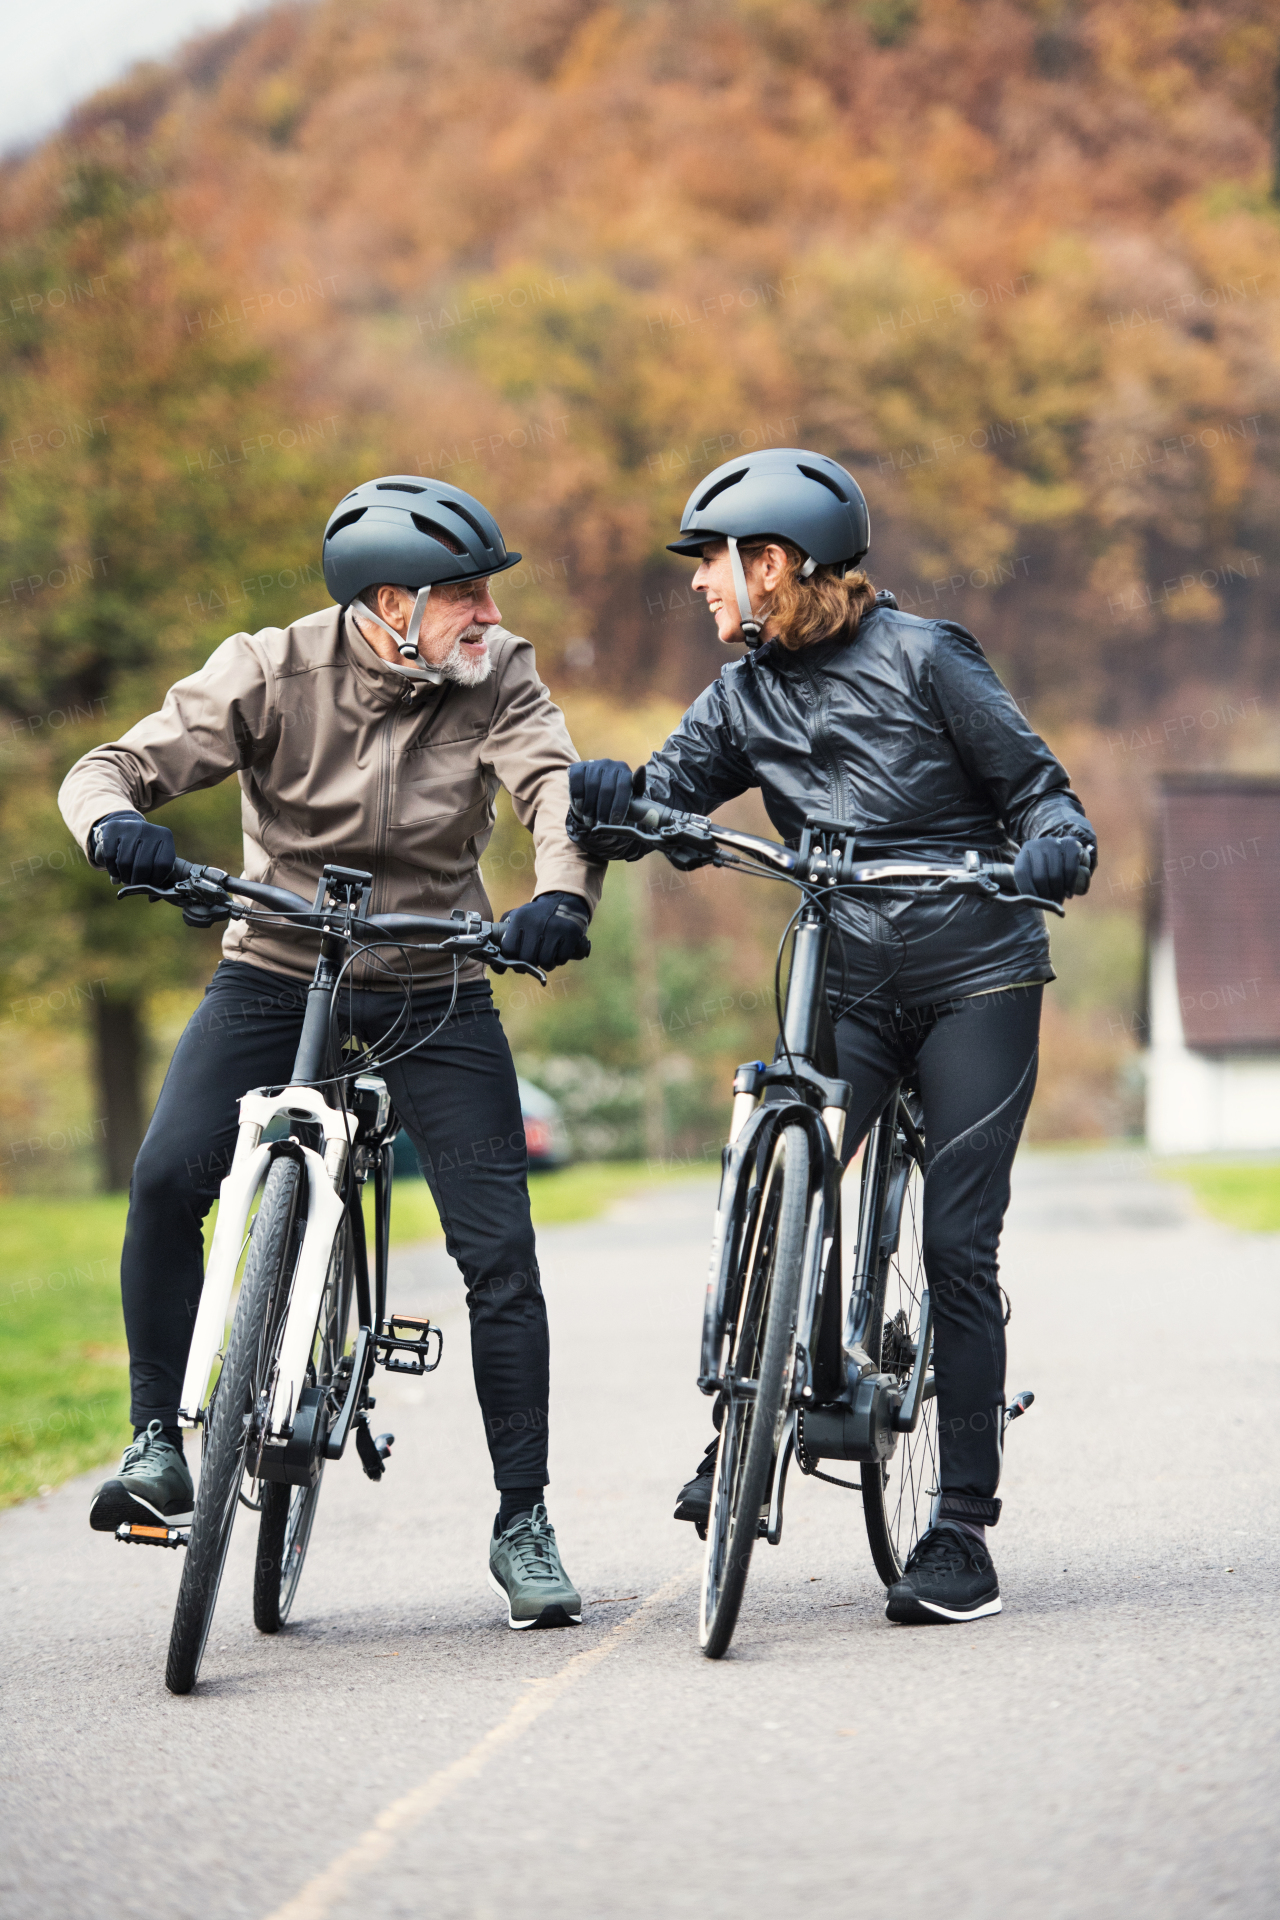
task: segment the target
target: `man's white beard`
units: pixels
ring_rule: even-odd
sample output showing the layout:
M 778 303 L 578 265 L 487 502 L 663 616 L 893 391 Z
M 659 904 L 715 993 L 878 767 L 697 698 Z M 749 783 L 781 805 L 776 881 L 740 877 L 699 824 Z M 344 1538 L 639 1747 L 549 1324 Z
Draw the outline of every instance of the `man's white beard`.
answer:
M 493 662 L 487 647 L 482 655 L 473 657 L 463 654 L 463 643 L 485 638 L 485 628 L 474 623 L 456 638 L 449 653 L 443 661 L 434 664 L 445 679 L 465 687 L 474 687 L 483 683 L 491 674 Z

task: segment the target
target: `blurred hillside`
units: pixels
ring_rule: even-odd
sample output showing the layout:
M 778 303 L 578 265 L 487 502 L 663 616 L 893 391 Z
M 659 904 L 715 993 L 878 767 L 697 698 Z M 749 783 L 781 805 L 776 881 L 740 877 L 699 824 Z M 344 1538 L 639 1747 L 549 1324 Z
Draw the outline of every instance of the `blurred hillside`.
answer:
M 188 989 L 209 955 L 168 932 L 140 938 L 69 856 L 50 798 L 62 769 L 92 740 L 116 734 L 223 636 L 323 604 L 315 554 L 325 508 L 363 472 L 401 468 L 448 476 L 487 499 L 527 563 L 504 583 L 503 616 L 537 642 L 541 665 L 587 749 L 631 742 L 643 702 L 683 703 L 718 670 L 718 650 L 664 544 L 697 475 L 753 444 L 813 444 L 850 465 L 872 503 L 872 572 L 909 610 L 965 621 L 1068 765 L 1104 839 L 1104 879 L 1057 946 L 1063 957 L 1035 1123 L 1048 1133 L 1113 1132 L 1129 1122 L 1149 777 L 1170 764 L 1276 765 L 1279 235 L 1272 144 L 1280 20 L 1262 0 L 1172 6 L 1161 0 L 864 0 L 864 4 L 367 0 L 279 7 L 87 102 L 60 136 L 0 175 L 0 705 L 0 822 L 18 855 L 1 958 L 11 1003 L 84 973 L 109 1009 Z M 774 910 L 705 875 L 682 891 L 648 888 L 656 947 L 741 992 L 765 968 Z M 189 801 L 188 841 L 234 854 L 234 809 L 222 798 Z M 669 1027 L 683 987 L 652 980 L 669 1076 L 702 1072 Z M 606 1052 L 639 1074 L 646 1044 L 634 997 Z M 620 953 L 634 949 L 637 902 L 613 881 Z M 528 1050 L 559 1051 L 549 1014 L 529 1015 Z

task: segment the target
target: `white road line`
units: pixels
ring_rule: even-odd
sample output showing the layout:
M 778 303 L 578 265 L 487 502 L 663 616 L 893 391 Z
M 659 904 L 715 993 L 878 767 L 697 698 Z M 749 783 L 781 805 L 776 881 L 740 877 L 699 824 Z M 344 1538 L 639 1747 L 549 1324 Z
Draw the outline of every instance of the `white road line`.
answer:
M 461 1786 L 477 1777 L 497 1751 L 515 1741 L 582 1675 L 608 1658 L 635 1629 L 646 1613 L 676 1593 L 697 1569 L 689 1566 L 660 1586 L 598 1643 L 571 1658 L 556 1674 L 527 1682 L 531 1690 L 515 1704 L 505 1719 L 483 1736 L 466 1754 L 439 1770 L 384 1809 L 357 1840 L 271 1915 L 267 1920 L 321 1920 L 354 1877 L 370 1868 L 385 1856 L 405 1830 L 421 1822 Z

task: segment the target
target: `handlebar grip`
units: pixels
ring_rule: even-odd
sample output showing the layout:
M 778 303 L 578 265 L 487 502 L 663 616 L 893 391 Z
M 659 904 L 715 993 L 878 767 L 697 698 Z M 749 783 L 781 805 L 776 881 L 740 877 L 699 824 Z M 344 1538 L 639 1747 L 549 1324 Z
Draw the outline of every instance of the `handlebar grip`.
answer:
M 175 857 L 170 877 L 171 881 L 183 881 L 188 879 L 195 873 L 197 869 L 195 864 L 180 858 Z
M 996 883 L 1001 893 L 1014 894 L 1018 893 L 1014 867 L 1010 864 L 993 864 L 984 869 Z

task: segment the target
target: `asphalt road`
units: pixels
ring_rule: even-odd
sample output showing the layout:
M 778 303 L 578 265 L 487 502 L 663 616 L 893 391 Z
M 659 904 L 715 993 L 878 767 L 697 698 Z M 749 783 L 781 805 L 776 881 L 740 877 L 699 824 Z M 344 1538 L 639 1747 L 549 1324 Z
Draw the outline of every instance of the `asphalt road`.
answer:
M 541 1236 L 553 1331 L 552 1519 L 588 1607 L 579 1630 L 512 1635 L 485 1583 L 485 1540 L 495 1506 L 471 1383 L 458 1279 L 440 1252 L 402 1256 L 397 1306 L 427 1305 L 445 1326 L 445 1362 L 432 1380 L 383 1386 L 378 1419 L 399 1435 L 388 1477 L 371 1486 L 352 1458 L 330 1469 L 292 1629 L 267 1640 L 250 1623 L 250 1528 L 237 1533 L 198 1693 L 178 1701 L 162 1685 L 178 1557 L 90 1534 L 83 1479 L 0 1520 L 4 1708 L 1 1907 L 8 1920 L 387 1919 L 391 1916 L 771 1916 L 800 1910 L 988 1916 L 1015 1903 L 1036 1917 L 1276 1912 L 1277 1238 L 1243 1236 L 1194 1218 L 1178 1190 L 1149 1180 L 1139 1159 L 1025 1155 L 1019 1161 L 1002 1274 L 1013 1301 L 1010 1388 L 1034 1387 L 1036 1408 L 1011 1431 L 996 1551 L 1006 1611 L 969 1629 L 890 1628 L 852 1495 L 792 1476 L 782 1546 L 759 1548 L 731 1656 L 712 1665 L 696 1650 L 697 1541 L 669 1518 L 675 1488 L 697 1461 L 708 1427 L 693 1384 L 712 1192 L 701 1184 L 657 1190 L 597 1222 Z

